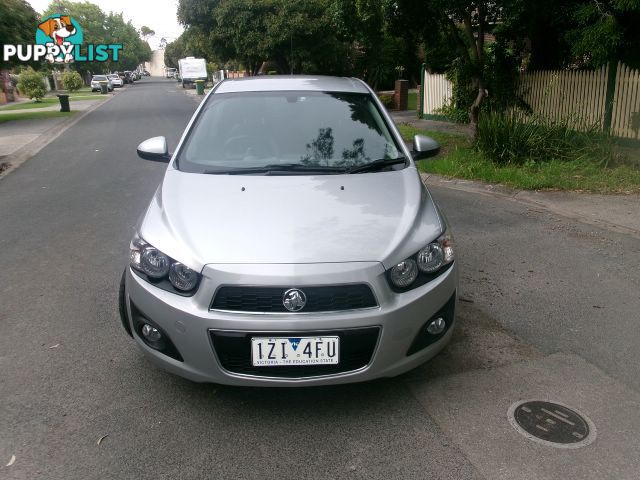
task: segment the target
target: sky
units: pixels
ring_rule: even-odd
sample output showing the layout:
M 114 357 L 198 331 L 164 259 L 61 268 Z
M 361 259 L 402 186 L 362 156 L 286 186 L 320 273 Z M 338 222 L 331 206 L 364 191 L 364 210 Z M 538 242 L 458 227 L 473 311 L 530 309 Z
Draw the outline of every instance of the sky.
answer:
M 166 38 L 167 42 L 171 42 L 182 33 L 183 27 L 177 22 L 177 6 L 178 0 L 87 0 L 97 5 L 105 12 L 123 13 L 125 20 L 131 20 L 133 25 L 138 29 L 144 25 L 146 25 L 157 33 L 154 37 L 149 38 L 149 43 L 152 49 L 157 49 L 161 38 Z M 27 0 L 37 12 L 41 13 L 48 7 L 50 0 Z

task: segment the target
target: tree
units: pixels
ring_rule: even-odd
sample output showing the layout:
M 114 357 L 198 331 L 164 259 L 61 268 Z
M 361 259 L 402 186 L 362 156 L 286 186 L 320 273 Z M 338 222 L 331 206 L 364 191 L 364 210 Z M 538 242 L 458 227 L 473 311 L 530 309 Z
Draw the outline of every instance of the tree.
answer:
M 105 13 L 96 5 L 86 1 L 80 2 L 76 2 L 65 0 L 54 0 L 47 8 L 43 14 L 43 18 L 55 14 L 67 14 L 77 21 L 82 28 L 84 43 L 90 44 L 113 43 L 107 38 L 105 25 L 106 19 Z M 83 74 L 104 72 L 105 66 L 104 62 L 79 62 L 70 65 L 70 67 L 83 73 Z
M 470 120 L 475 138 L 477 134 L 477 128 L 481 104 L 487 94 L 485 75 L 485 34 L 490 23 L 496 23 L 500 18 L 504 5 L 504 1 L 478 0 L 435 0 L 432 7 L 438 11 L 442 22 L 446 24 L 451 38 L 455 44 L 460 59 L 468 67 L 472 83 L 472 88 L 476 91 L 475 98 L 470 107 Z
M 40 73 L 35 71 L 30 67 L 20 74 L 20 79 L 17 86 L 19 91 L 23 94 L 36 101 L 36 102 L 40 102 L 47 92 L 44 85 L 44 77 Z
M 128 70 L 135 69 L 140 64 L 151 59 L 152 52 L 147 42 L 142 40 L 137 30 L 130 22 L 125 22 L 122 13 L 107 15 L 96 5 L 86 1 L 76 2 L 65 0 L 54 0 L 45 11 L 44 16 L 60 13 L 70 14 L 83 28 L 84 42 L 88 44 L 123 44 L 123 48 L 120 52 L 120 57 L 117 62 L 110 60 L 106 62 L 80 62 L 72 64 L 71 68 L 84 72 L 92 73 L 119 70 Z
M 481 106 L 487 94 L 485 34 L 489 33 L 490 27 L 504 21 L 522 2 L 530 0 L 399 0 L 393 4 L 393 9 L 401 11 L 397 14 L 406 17 L 420 10 L 418 25 L 418 30 L 424 34 L 430 28 L 434 33 L 429 40 L 438 40 L 438 34 L 456 54 L 451 63 L 457 63 L 457 68 L 465 73 L 464 77 L 469 79 L 470 87 L 474 93 L 469 108 L 469 115 L 474 134 L 477 135 L 477 127 Z M 466 88 L 465 84 L 457 87 Z
M 151 59 L 152 52 L 147 42 L 141 39 L 138 32 L 131 22 L 125 22 L 122 13 L 110 13 L 106 19 L 106 35 L 111 39 L 111 43 L 121 43 L 123 45 L 118 62 L 110 61 L 106 63 L 110 70 L 131 70 L 135 69 L 142 63 Z
M 74 92 L 80 90 L 84 84 L 83 80 L 79 73 L 75 71 L 68 71 L 63 74 L 62 78 L 62 82 L 65 89 L 70 92 Z
M 150 28 L 146 26 L 142 26 L 140 30 L 140 33 L 145 41 L 150 37 L 154 36 L 155 35 L 155 31 Z
M 341 73 L 344 69 L 345 60 L 348 56 L 345 52 L 344 44 L 336 37 L 331 8 L 331 0 L 316 0 L 311 2 L 307 0 L 179 0 L 178 18 L 187 28 L 185 32 L 189 39 L 188 47 L 200 49 L 209 61 L 233 62 L 242 64 L 248 72 L 256 73 L 264 61 L 272 61 L 281 73 L 288 73 L 293 70 L 298 73 L 307 72 Z
M 26 0 L 2 0 L 0 3 L 0 44 L 18 44 L 33 43 L 35 30 L 37 23 L 37 14 Z M 1 69 L 13 66 L 19 61 L 13 60 L 5 65 L 3 61 L 0 65 Z

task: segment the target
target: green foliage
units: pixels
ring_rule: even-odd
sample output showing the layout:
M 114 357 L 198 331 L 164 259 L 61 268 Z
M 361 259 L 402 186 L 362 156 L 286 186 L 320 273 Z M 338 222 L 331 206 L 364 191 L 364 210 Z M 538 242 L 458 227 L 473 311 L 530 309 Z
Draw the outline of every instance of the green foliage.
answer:
M 141 39 L 138 32 L 130 21 L 125 22 L 122 13 L 111 13 L 106 17 L 105 24 L 105 35 L 110 39 L 109 43 L 122 43 L 123 47 L 118 62 L 109 61 L 106 66 L 108 71 L 121 70 L 134 70 L 142 63 L 151 59 L 152 52 L 147 42 Z
M 206 46 L 205 37 L 194 28 L 189 28 L 182 33 L 177 39 L 170 43 L 165 47 L 164 60 L 166 66 L 172 68 L 178 68 L 178 60 L 189 56 L 193 56 L 199 58 L 205 58 L 210 63 L 218 63 L 216 58 L 212 56 Z M 209 73 L 213 71 L 208 68 Z
M 0 45 L 9 44 L 13 44 L 32 43 L 37 22 L 37 14 L 26 0 L 2 0 L 0 3 Z M 0 60 L 0 68 L 3 69 L 17 64 L 19 60 L 11 60 L 8 65 Z
M 353 74 L 365 78 L 374 86 L 388 86 L 395 78 L 395 68 L 399 63 L 398 58 L 403 56 L 408 46 L 398 37 L 388 34 L 386 30 L 385 10 L 390 2 L 375 2 L 368 0 L 347 1 L 341 0 L 277 0 L 180 0 L 178 14 L 180 21 L 187 26 L 186 34 L 202 39 L 201 44 L 206 51 L 204 56 L 210 61 L 241 64 L 248 70 L 255 73 L 265 60 L 276 67 L 280 73 L 296 73 Z M 168 51 L 166 57 L 174 57 L 173 51 Z M 415 49 L 415 44 L 407 49 Z
M 49 111 L 29 111 L 25 112 L 14 112 L 0 115 L 0 124 L 6 122 L 18 120 L 30 120 L 73 116 L 78 112 L 73 111 L 69 112 Z
M 623 60 L 627 64 L 636 68 L 640 67 L 640 31 L 637 27 L 640 22 L 640 0 L 527 0 L 512 2 L 505 11 L 498 28 L 500 37 L 509 42 L 517 49 L 523 67 L 533 69 L 554 69 L 571 67 L 596 68 L 609 61 Z
M 243 63 L 247 69 L 255 73 L 264 60 L 271 60 L 281 73 L 307 73 L 332 72 L 339 73 L 340 65 L 343 61 L 342 48 L 331 31 L 331 18 L 327 12 L 328 0 L 319 0 L 312 2 L 301 0 L 237 0 L 233 2 L 223 2 L 216 10 L 214 16 L 216 27 L 210 35 L 210 39 L 221 47 L 217 52 L 222 58 L 235 59 Z
M 395 95 L 389 94 L 379 94 L 378 96 L 383 105 L 388 109 L 393 109 L 395 105 L 394 96 Z
M 553 121 L 540 117 L 527 115 L 514 111 L 509 113 L 498 113 L 488 112 L 481 116 L 478 126 L 478 136 L 475 147 L 488 159 L 499 165 L 514 164 L 518 165 L 543 163 L 551 160 L 562 161 L 584 161 L 597 162 L 607 165 L 615 158 L 611 139 L 595 126 L 586 125 L 578 119 L 568 118 L 558 121 Z
M 522 164 L 509 164 L 499 165 L 486 158 L 484 154 L 473 147 L 469 137 L 442 132 L 422 130 L 401 123 L 398 127 L 404 139 L 409 142 L 416 134 L 428 135 L 438 141 L 441 146 L 441 152 L 439 156 L 428 161 L 419 162 L 418 166 L 422 171 L 445 176 L 484 181 L 493 184 L 497 183 L 520 189 L 555 189 L 588 191 L 604 193 L 640 193 L 640 169 L 628 165 L 602 166 L 605 162 L 597 158 L 570 161 L 558 160 L 550 160 L 543 162 L 526 162 Z
M 29 68 L 20 74 L 20 79 L 18 84 L 18 88 L 21 93 L 38 102 L 45 96 L 46 92 L 43 75 L 35 71 L 31 68 Z
M 121 13 L 111 13 L 107 14 L 98 6 L 87 1 L 76 2 L 65 0 L 54 0 L 45 11 L 43 16 L 54 14 L 69 14 L 79 23 L 83 30 L 85 44 L 105 44 L 120 43 L 124 45 L 120 53 L 119 61 L 97 62 L 80 62 L 71 64 L 71 68 L 84 72 L 88 71 L 95 73 L 119 70 L 133 70 L 140 64 L 151 59 L 152 52 L 147 42 L 142 40 L 138 32 L 130 21 L 126 22 Z
M 65 89 L 70 92 L 74 92 L 77 91 L 84 86 L 83 80 L 79 73 L 74 71 L 66 71 L 62 76 L 62 82 Z
M 528 108 L 517 94 L 518 63 L 513 53 L 499 40 L 485 47 L 484 54 L 483 77 L 487 96 L 481 107 L 482 111 L 494 111 L 503 112 L 515 107 L 526 110 Z M 474 87 L 474 76 L 473 69 L 469 63 L 457 57 L 451 64 L 446 76 L 453 85 L 451 101 L 437 112 L 458 123 L 469 123 L 469 111 L 478 91 Z
M 142 36 L 142 37 L 146 39 L 147 37 L 154 36 L 156 32 L 147 26 L 142 26 L 140 29 L 140 33 Z
M 614 60 L 618 55 L 624 43 L 633 33 L 627 31 L 631 28 L 635 29 L 640 18 L 640 3 L 636 0 L 604 0 L 596 2 L 577 2 L 569 11 L 573 26 L 565 33 L 565 40 L 570 47 L 573 58 L 583 65 L 591 67 L 597 67 L 610 60 Z M 635 16 L 635 25 L 626 26 L 622 21 L 628 21 Z M 636 47 L 640 46 L 636 42 Z
M 485 158 L 483 154 L 468 148 L 460 148 L 436 159 L 420 163 L 419 168 L 425 172 L 437 174 L 442 176 L 484 181 L 491 184 L 500 184 L 519 189 L 532 190 L 552 189 L 557 190 L 588 191 L 596 193 L 613 193 L 636 194 L 640 193 L 640 170 L 626 165 L 620 165 L 613 167 L 605 167 L 589 161 L 573 161 L 569 162 L 553 160 L 542 163 L 532 163 L 521 165 L 498 165 Z

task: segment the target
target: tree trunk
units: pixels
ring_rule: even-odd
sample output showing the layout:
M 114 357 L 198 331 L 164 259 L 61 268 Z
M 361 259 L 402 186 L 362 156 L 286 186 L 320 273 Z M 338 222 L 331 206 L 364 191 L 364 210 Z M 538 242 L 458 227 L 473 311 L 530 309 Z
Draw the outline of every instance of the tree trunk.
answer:
M 480 109 L 482 102 L 486 96 L 486 90 L 484 84 L 483 78 L 476 78 L 473 83 L 477 85 L 478 91 L 477 95 L 473 103 L 470 108 L 470 121 L 472 129 L 473 138 L 474 142 L 478 139 L 478 126 Z

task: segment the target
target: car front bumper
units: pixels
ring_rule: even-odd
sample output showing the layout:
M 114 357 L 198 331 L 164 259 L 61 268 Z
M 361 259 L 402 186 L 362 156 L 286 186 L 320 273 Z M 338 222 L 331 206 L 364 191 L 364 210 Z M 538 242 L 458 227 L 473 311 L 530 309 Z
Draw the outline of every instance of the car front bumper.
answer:
M 375 262 L 359 263 L 284 265 L 206 265 L 197 292 L 191 297 L 185 297 L 157 288 L 127 267 L 125 278 L 124 310 L 128 318 L 122 320 L 132 326 L 134 339 L 149 358 L 166 370 L 194 381 L 247 386 L 295 386 L 349 383 L 395 376 L 412 369 L 436 355 L 450 340 L 455 322 L 453 313 L 457 288 L 457 267 L 455 263 L 431 282 L 404 293 L 395 293 L 389 288 L 382 264 Z M 224 368 L 214 346 L 213 335 L 231 333 L 237 335 L 257 333 L 261 336 L 278 336 L 279 332 L 304 337 L 306 332 L 352 332 L 378 326 L 377 341 L 367 364 L 355 370 L 329 374 L 273 376 L 268 373 L 246 374 Z M 246 313 L 210 310 L 211 300 L 220 285 L 294 286 L 303 290 L 307 286 L 352 284 L 369 284 L 376 298 L 378 307 L 357 310 L 319 313 Z M 140 318 L 147 319 L 169 337 L 181 359 L 173 358 L 150 347 L 142 339 L 139 332 Z M 423 331 L 426 323 L 449 304 L 451 316 L 447 330 L 433 343 L 408 355 Z M 250 350 L 242 353 L 250 357 Z

